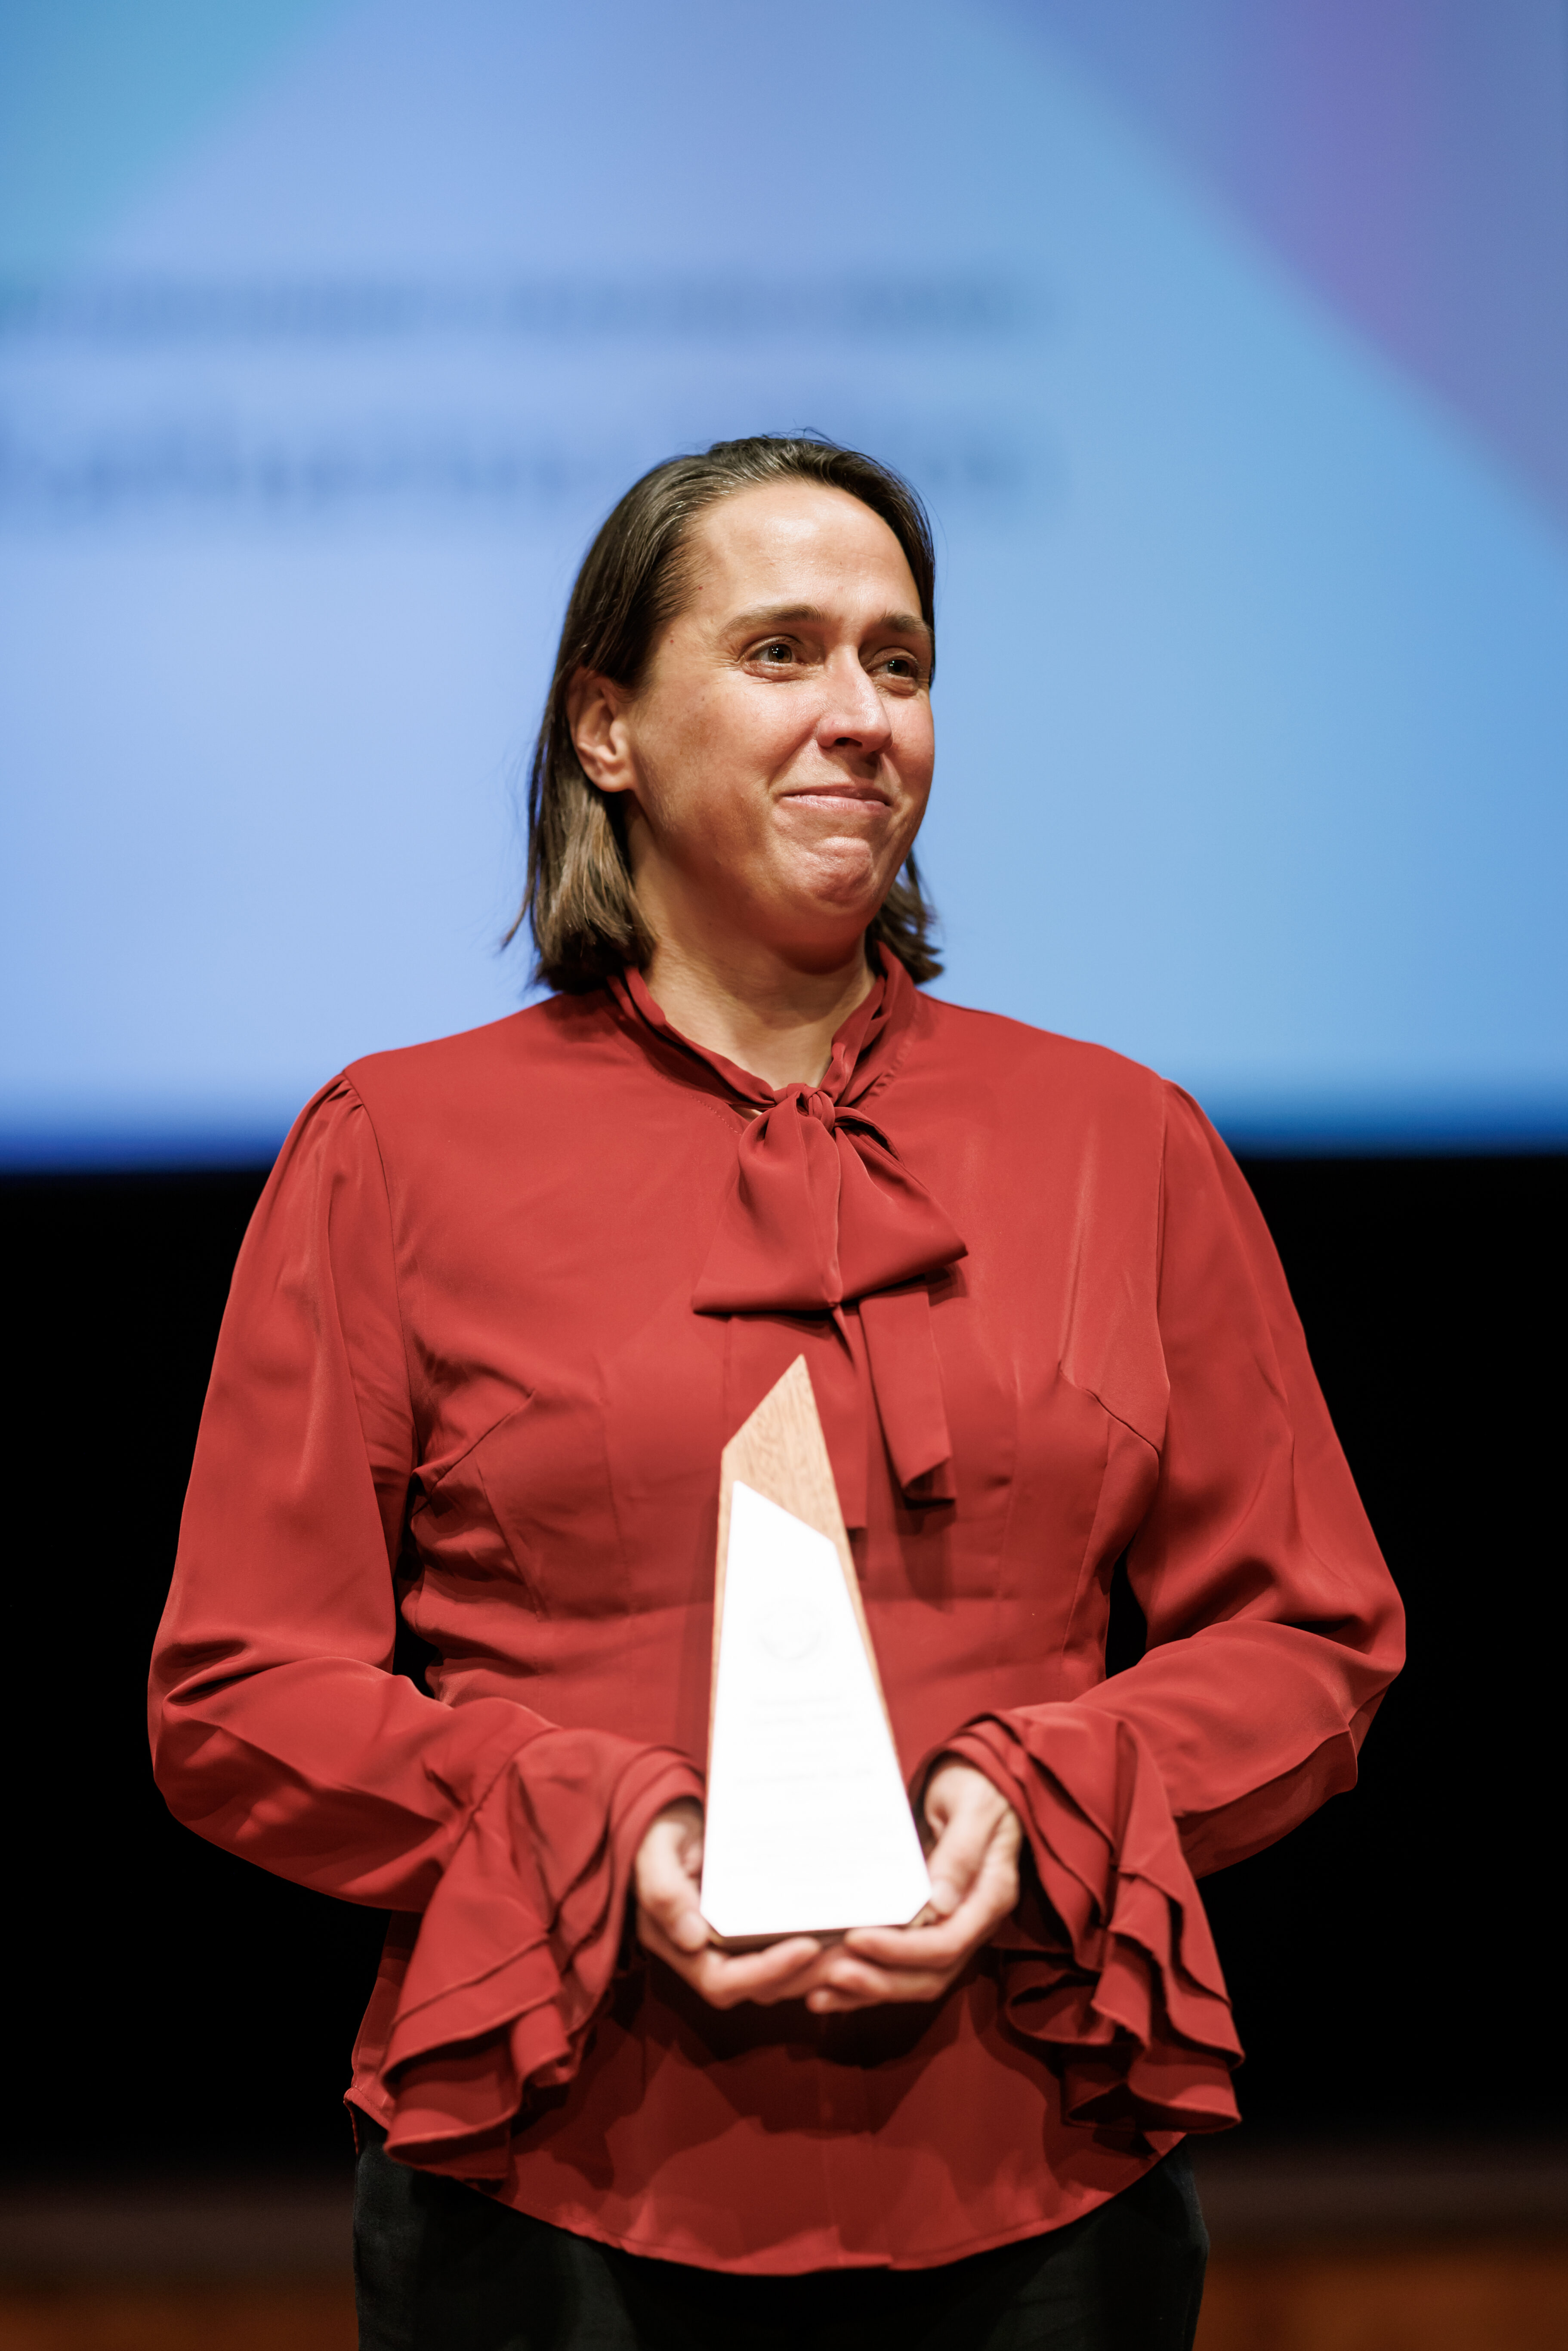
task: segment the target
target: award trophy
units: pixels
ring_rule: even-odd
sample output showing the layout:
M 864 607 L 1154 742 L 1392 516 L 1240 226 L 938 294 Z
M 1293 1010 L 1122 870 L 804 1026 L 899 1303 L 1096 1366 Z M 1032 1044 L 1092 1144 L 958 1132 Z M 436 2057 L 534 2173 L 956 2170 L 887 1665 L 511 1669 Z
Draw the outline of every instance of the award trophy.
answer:
M 702 1912 L 721 1946 L 746 1949 L 802 1931 L 831 1935 L 858 1925 L 906 1925 L 926 1902 L 930 1888 L 917 1830 L 906 1795 L 805 1358 L 798 1358 L 722 1452 Z

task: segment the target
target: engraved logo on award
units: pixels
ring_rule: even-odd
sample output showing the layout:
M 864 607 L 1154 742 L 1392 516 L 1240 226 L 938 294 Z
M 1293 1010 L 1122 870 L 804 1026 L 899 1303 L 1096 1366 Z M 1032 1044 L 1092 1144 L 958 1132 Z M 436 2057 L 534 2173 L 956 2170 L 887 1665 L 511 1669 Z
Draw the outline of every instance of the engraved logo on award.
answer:
M 713 1682 L 701 1910 L 719 1941 L 732 1945 L 758 1944 L 794 1933 L 909 1923 L 926 1901 L 930 1884 L 903 1780 L 806 1361 L 799 1357 L 723 1452 L 716 1591 Z

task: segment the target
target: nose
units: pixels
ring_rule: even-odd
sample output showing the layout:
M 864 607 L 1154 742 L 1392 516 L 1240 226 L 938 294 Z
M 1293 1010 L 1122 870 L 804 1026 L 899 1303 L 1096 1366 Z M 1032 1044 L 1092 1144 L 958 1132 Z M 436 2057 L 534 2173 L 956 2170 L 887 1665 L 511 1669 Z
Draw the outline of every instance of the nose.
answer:
M 878 759 L 891 738 L 891 721 L 884 699 L 852 649 L 842 646 L 831 657 L 826 669 L 827 689 L 817 729 L 819 746 L 823 749 L 844 748 L 858 749 L 863 756 Z

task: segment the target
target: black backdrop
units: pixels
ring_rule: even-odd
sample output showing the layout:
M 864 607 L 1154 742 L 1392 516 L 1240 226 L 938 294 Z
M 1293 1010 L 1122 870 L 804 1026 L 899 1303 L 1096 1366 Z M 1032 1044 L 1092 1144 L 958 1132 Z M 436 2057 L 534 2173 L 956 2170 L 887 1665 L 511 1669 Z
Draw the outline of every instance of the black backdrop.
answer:
M 1552 1447 L 1560 1423 L 1562 1158 L 1255 1160 L 1247 1168 L 1279 1243 L 1343 1441 L 1411 1612 L 1411 1664 L 1373 1729 L 1357 1792 L 1333 1802 L 1283 1844 L 1205 1884 L 1249 2059 L 1239 2085 L 1251 2133 L 1511 2133 L 1559 2126 L 1563 2102 L 1552 2086 L 1559 1938 L 1543 1914 L 1557 1871 L 1545 1829 L 1560 1745 L 1550 1604 L 1563 1572 Z M 141 2166 L 179 2170 L 335 2164 L 348 2158 L 340 2089 L 379 1945 L 382 1918 L 280 1882 L 204 1844 L 165 1815 L 147 1770 L 143 1707 L 146 1658 L 168 1581 L 185 1474 L 229 1270 L 263 1174 L 252 1172 L 11 1178 L 1 1185 L 13 1374 L 6 1584 L 10 1664 L 5 1792 L 10 1909 L 4 2168 L 33 2174 Z

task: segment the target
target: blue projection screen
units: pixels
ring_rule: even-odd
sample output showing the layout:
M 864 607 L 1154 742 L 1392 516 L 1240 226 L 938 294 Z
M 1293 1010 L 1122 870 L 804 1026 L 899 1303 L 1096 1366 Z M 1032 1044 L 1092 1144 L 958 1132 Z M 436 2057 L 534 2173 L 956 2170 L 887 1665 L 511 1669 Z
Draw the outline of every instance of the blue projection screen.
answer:
M 1568 14 L 1556 5 L 1238 0 L 912 0 L 905 7 L 603 0 L 0 0 L 0 753 L 5 773 L 3 1151 L 8 1165 L 173 1164 L 267 1155 L 301 1101 L 350 1057 L 496 1018 L 522 998 L 527 956 L 498 951 L 521 882 L 516 794 L 572 569 L 602 512 L 650 462 L 733 433 L 814 426 L 907 470 L 936 514 L 942 561 L 937 785 L 921 855 L 946 927 L 946 996 L 1110 1043 L 1191 1085 L 1235 1142 L 1252 1148 L 1514 1147 L 1568 1139 L 1563 881 L 1568 684 Z

